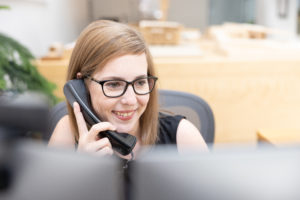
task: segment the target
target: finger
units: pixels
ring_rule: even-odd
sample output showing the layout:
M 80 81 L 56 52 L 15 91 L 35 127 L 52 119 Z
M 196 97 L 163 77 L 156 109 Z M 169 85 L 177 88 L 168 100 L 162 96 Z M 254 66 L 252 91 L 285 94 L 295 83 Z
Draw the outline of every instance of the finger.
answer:
M 83 134 L 88 132 L 87 126 L 81 111 L 80 112 L 80 107 L 78 103 L 76 102 L 74 102 L 73 105 L 73 109 L 75 116 L 78 128 L 79 136 L 81 136 Z
M 106 137 L 105 137 L 101 139 L 96 141 L 94 144 L 95 146 L 95 150 L 98 151 L 106 147 L 110 148 L 111 150 L 112 148 L 112 146 L 108 138 Z
M 96 154 L 101 156 L 108 155 L 113 155 L 113 153 L 114 153 L 112 149 L 108 147 L 105 147 L 100 150 L 96 152 Z
M 110 122 L 101 122 L 99 123 L 98 123 L 92 126 L 89 132 L 90 132 L 89 137 L 94 139 L 93 140 L 100 138 L 98 136 L 100 132 L 103 132 L 108 130 L 115 131 L 116 129 L 115 125 L 114 127 Z
M 85 151 L 90 152 L 95 152 L 99 151 L 104 148 L 108 147 L 108 148 L 112 149 L 112 147 L 110 141 L 109 142 L 108 138 L 104 137 L 106 138 L 103 138 L 94 142 L 90 143 L 88 143 L 90 144 L 86 146 Z

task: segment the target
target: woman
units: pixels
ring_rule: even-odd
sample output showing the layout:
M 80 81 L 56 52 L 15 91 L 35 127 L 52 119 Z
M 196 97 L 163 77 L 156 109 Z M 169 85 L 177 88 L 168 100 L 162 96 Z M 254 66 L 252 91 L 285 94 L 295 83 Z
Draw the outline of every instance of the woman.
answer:
M 179 152 L 183 151 L 185 147 L 194 147 L 198 149 L 207 149 L 205 142 L 196 127 L 182 116 L 173 116 L 159 115 L 158 106 L 158 93 L 155 85 L 156 79 L 152 59 L 148 49 L 141 35 L 135 30 L 126 25 L 110 21 L 101 20 L 92 23 L 84 29 L 77 41 L 70 60 L 68 72 L 67 80 L 76 79 L 84 79 L 91 100 L 91 104 L 95 112 L 103 122 L 90 127 L 86 125 L 78 104 L 74 102 L 73 109 L 68 104 L 69 114 L 61 119 L 58 123 L 50 139 L 49 145 L 55 145 L 59 144 L 72 147 L 77 146 L 78 150 L 104 155 L 114 153 L 110 141 L 106 138 L 99 138 L 97 133 L 107 130 L 114 130 L 131 134 L 137 138 L 137 143 L 133 150 L 136 154 L 141 146 L 160 144 L 177 144 L 177 148 Z M 130 159 L 127 155 L 126 159 Z

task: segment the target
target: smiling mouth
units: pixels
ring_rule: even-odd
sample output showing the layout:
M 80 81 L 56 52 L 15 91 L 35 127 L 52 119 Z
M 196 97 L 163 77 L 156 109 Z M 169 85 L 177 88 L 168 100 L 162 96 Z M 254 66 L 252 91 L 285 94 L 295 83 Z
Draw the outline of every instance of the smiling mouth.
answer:
M 121 111 L 123 112 L 117 111 L 113 111 L 113 112 L 116 116 L 118 119 L 125 120 L 130 120 L 133 116 L 135 111 L 134 110 L 132 111 Z

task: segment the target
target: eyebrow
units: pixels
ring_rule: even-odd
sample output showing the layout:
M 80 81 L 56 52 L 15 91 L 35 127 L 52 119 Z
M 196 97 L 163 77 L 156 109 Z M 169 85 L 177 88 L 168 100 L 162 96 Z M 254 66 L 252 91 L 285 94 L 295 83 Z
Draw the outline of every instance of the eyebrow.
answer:
M 122 80 L 126 81 L 124 78 L 115 76 L 111 76 L 107 77 L 101 78 L 101 81 L 110 80 Z M 146 75 L 138 75 L 140 76 L 136 76 L 133 80 L 134 80 L 141 78 L 145 78 L 149 76 Z

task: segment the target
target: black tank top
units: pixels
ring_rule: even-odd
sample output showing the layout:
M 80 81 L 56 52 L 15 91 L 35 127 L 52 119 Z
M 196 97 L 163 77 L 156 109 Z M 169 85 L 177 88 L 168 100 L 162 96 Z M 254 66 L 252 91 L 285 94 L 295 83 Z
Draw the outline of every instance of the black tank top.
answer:
M 177 144 L 176 136 L 177 134 L 177 129 L 180 121 L 185 118 L 184 116 L 180 115 L 170 115 L 163 113 L 159 113 L 159 125 L 158 140 L 156 143 L 157 145 L 166 144 Z
M 166 144 L 168 145 L 172 145 L 177 144 L 176 137 L 177 133 L 177 129 L 180 121 L 186 117 L 179 115 L 171 115 L 163 113 L 159 113 L 159 123 L 158 140 L 153 147 Z M 124 180 L 123 178 L 125 199 L 128 200 L 132 199 L 131 195 L 133 192 L 131 185 L 132 185 L 132 178 L 130 174 L 131 164 L 132 163 L 127 160 L 123 159 L 121 159 L 123 163 L 123 172 Z

